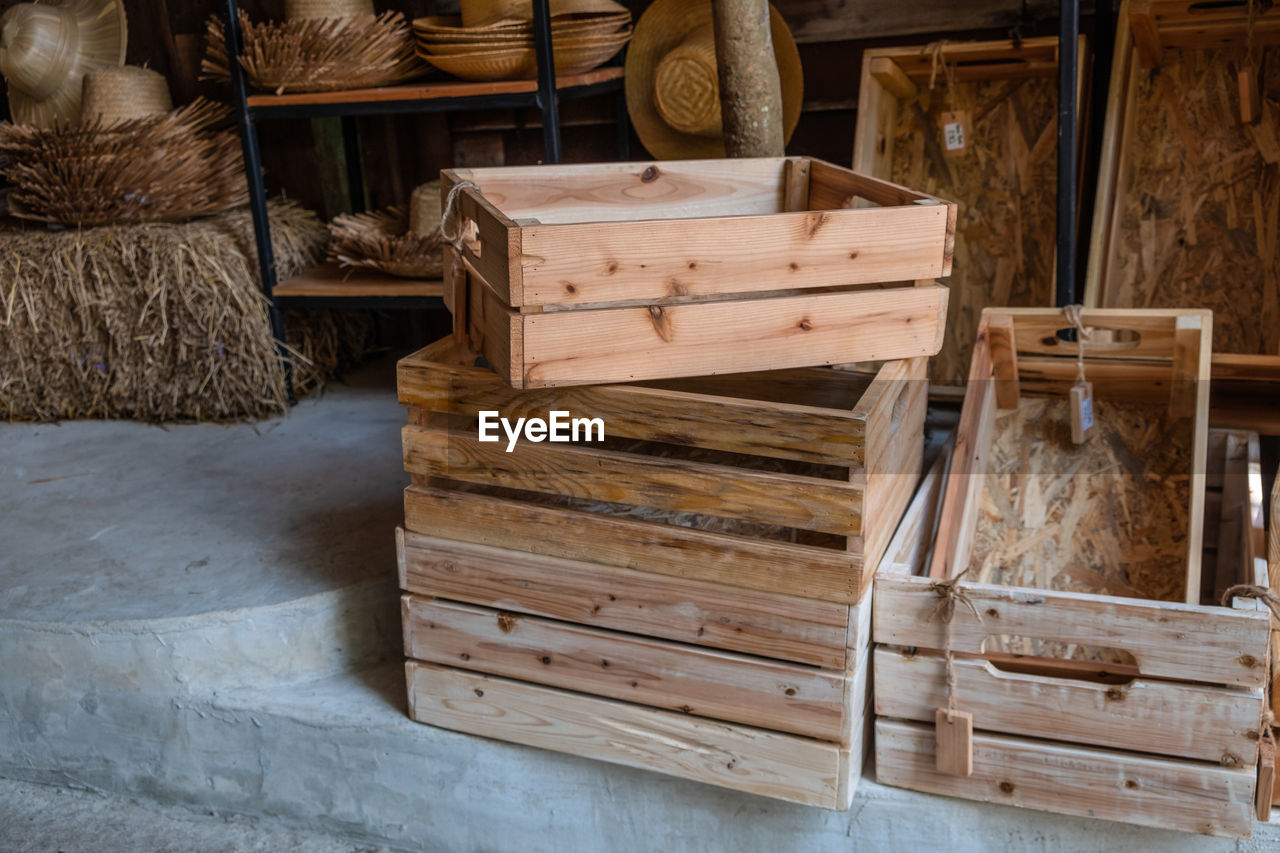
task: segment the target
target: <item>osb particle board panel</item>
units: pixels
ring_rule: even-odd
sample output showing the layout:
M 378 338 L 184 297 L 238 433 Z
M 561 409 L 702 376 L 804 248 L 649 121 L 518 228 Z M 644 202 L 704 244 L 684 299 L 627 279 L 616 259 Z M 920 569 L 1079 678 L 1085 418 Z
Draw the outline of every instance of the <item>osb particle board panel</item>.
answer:
M 1262 118 L 1256 125 L 1241 124 L 1237 74 L 1247 54 L 1244 48 L 1164 50 L 1159 64 L 1149 68 L 1137 61 L 1123 16 L 1116 67 L 1110 98 L 1105 158 L 1099 182 L 1098 217 L 1085 303 L 1107 307 L 1199 307 L 1214 310 L 1214 352 L 1280 355 L 1280 230 L 1280 47 L 1263 47 Z
M 867 52 L 859 110 L 855 167 L 960 203 L 959 209 L 947 321 L 947 331 L 941 352 L 930 363 L 930 378 L 934 383 L 961 384 L 966 379 L 979 315 L 986 306 L 1043 306 L 1053 304 L 1055 278 L 1057 133 L 1056 37 L 1022 41 L 946 44 L 943 53 L 953 69 L 948 76 L 940 62 L 935 75 L 930 52 L 924 48 L 889 48 Z M 965 152 L 946 154 L 940 117 L 951 110 L 967 112 Z M 1088 66 L 1083 39 L 1080 44 L 1082 81 Z M 884 60 L 894 62 L 902 72 L 891 76 Z

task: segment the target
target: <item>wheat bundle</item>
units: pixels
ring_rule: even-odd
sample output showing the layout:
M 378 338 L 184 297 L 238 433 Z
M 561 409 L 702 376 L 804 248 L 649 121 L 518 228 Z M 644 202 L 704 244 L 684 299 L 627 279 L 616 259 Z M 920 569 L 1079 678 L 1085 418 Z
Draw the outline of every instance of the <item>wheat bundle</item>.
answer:
M 252 87 L 277 93 L 333 91 L 381 86 L 405 81 L 428 70 L 415 55 L 413 36 L 403 14 L 396 12 L 340 18 L 303 18 L 277 22 L 253 23 L 242 10 L 239 17 L 244 52 L 238 59 Z M 206 24 L 207 42 L 201 69 L 208 79 L 229 80 L 228 52 L 222 22 L 213 15 Z
M 247 203 L 247 191 L 239 141 L 233 130 L 221 129 L 231 115 L 227 107 L 199 98 L 191 104 L 162 115 L 103 124 L 97 121 L 75 127 L 61 126 L 47 129 L 21 125 L 0 125 L 0 153 L 12 161 L 5 174 L 16 187 L 10 199 L 11 213 L 20 217 L 77 226 L 180 221 L 218 212 Z
M 442 274 L 442 257 L 443 241 L 438 229 L 426 236 L 409 230 L 409 218 L 403 208 L 393 207 L 383 211 L 338 215 L 329 226 L 331 237 L 328 253 L 329 260 L 348 268 L 355 267 L 371 268 L 397 276 L 412 278 L 440 278 Z
M 243 209 L 184 224 L 148 224 L 59 231 L 14 226 L 0 232 L 0 416 L 8 419 L 127 418 L 156 422 L 183 420 L 229 420 L 275 416 L 287 409 L 283 362 L 272 337 L 256 271 L 251 216 Z M 363 342 L 367 318 L 354 312 L 307 312 L 286 318 L 295 387 L 300 394 L 315 387 Z M 318 261 L 325 242 L 325 228 L 315 215 L 292 203 L 272 202 L 269 210 L 277 267 L 282 276 L 293 275 Z

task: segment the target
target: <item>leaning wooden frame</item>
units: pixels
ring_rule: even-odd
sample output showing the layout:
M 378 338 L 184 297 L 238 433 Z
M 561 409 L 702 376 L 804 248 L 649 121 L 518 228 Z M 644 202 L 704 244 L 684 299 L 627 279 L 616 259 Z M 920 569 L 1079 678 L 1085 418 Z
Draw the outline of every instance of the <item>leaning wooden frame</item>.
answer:
M 1274 50 L 1280 39 L 1280 8 L 1257 3 L 1250 37 L 1248 1 L 1207 3 L 1190 0 L 1127 0 L 1120 13 L 1100 160 L 1084 303 L 1096 307 L 1195 307 L 1215 311 L 1212 422 L 1280 435 L 1280 251 L 1276 234 L 1280 200 L 1280 64 Z M 1239 95 L 1243 71 L 1259 66 L 1266 79 L 1253 78 L 1260 91 L 1257 119 L 1244 123 Z
M 866 546 L 896 572 L 918 563 L 919 541 L 932 531 L 924 519 L 940 491 L 935 470 L 894 535 L 920 471 L 926 389 L 923 358 L 900 363 L 873 379 L 824 368 L 675 382 L 673 390 L 653 385 L 514 391 L 489 370 L 475 367 L 476 354 L 448 338 L 401 362 L 398 385 L 411 422 L 404 430 L 405 461 L 414 483 L 405 493 L 405 526 L 398 536 L 410 716 L 427 724 L 642 768 L 784 800 L 835 809 L 849 808 L 868 741 L 871 594 L 857 549 Z M 558 407 L 602 417 L 627 448 L 521 443 L 511 455 L 475 442 L 475 416 L 483 409 L 524 417 Z M 864 487 L 885 487 L 868 505 L 875 545 L 851 535 L 840 549 L 802 544 L 808 533 L 776 529 L 813 510 L 817 526 L 842 530 Z M 800 467 L 856 469 L 840 481 L 778 472 Z M 676 445 L 711 461 L 689 461 L 660 452 L 659 444 Z M 712 529 L 683 526 L 711 512 Z M 763 528 L 775 538 L 734 533 L 741 527 Z M 846 410 L 832 402 L 852 396 L 860 401 Z
M 514 388 L 618 382 L 935 355 L 941 346 L 948 291 L 932 280 L 950 273 L 956 205 L 808 157 L 450 170 L 441 173 L 448 234 L 460 233 L 461 261 L 445 287 L 456 327 Z M 446 202 L 456 186 L 454 205 Z
M 953 274 L 948 281 L 949 301 L 946 340 L 930 366 L 936 394 L 953 390 L 938 385 L 962 385 L 968 371 L 973 338 L 981 310 L 989 305 L 1051 306 L 1054 302 L 1055 265 L 1058 38 L 1050 37 L 1015 41 L 939 42 L 928 45 L 868 48 L 863 55 L 853 159 L 854 171 L 918 188 L 960 203 Z M 944 117 L 953 110 L 963 117 L 964 147 L 948 152 L 943 132 Z M 1084 37 L 1078 43 L 1079 66 L 1078 109 L 1084 115 L 1090 64 Z
M 970 557 L 981 515 L 995 526 L 1012 524 L 986 496 L 993 486 L 985 472 L 999 436 L 996 408 L 1011 413 L 1040 397 L 1063 398 L 1076 375 L 1077 344 L 1059 338 L 1067 323 L 1056 310 L 988 309 L 983 315 L 929 577 L 877 577 L 874 602 L 876 763 L 880 783 L 1049 811 L 1234 837 L 1250 835 L 1267 669 L 1269 613 L 1256 599 L 1236 597 L 1226 606 L 1074 591 L 1072 579 L 1100 566 L 1061 566 L 1048 585 L 1016 586 L 976 581 L 989 568 Z M 1256 437 L 1214 440 L 1215 459 L 1224 461 L 1231 446 L 1231 482 L 1206 475 L 1210 315 L 1203 310 L 1084 310 L 1081 323 L 1099 334 L 1085 347 L 1085 369 L 1104 418 L 1130 400 L 1144 400 L 1180 415 L 1156 441 L 1182 446 L 1184 476 L 1189 478 L 1185 548 L 1187 600 L 1200 602 L 1206 479 L 1224 527 L 1210 552 L 1239 571 L 1231 583 L 1266 583 L 1257 554 L 1261 506 Z M 972 775 L 951 775 L 935 768 L 935 714 L 950 701 L 972 716 Z M 950 584 L 964 595 L 948 624 L 936 614 Z M 1125 564 L 1141 564 L 1145 542 L 1115 542 Z M 1126 462 L 1135 462 L 1105 434 L 1091 439 Z M 1137 463 L 1132 487 L 1149 488 L 1155 474 Z M 953 655 L 954 686 L 948 690 L 946 654 Z M 1205 587 L 1218 594 L 1217 573 Z

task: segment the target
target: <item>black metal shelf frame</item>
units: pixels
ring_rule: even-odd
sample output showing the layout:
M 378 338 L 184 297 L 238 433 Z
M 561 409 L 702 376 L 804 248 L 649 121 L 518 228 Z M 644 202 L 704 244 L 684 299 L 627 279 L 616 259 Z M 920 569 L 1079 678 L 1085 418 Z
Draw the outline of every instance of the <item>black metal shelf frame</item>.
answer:
M 362 207 L 363 187 L 356 120 L 358 116 L 533 107 L 540 109 L 547 163 L 561 162 L 559 100 L 611 93 L 616 94 L 619 150 L 626 159 L 630 133 L 621 78 L 560 90 L 556 86 L 549 0 L 532 0 L 534 45 L 538 73 L 536 90 L 526 92 L 380 101 L 250 106 L 247 76 L 236 59 L 242 52 L 238 0 L 222 0 L 233 106 L 240 131 L 262 290 L 268 301 L 271 329 L 283 358 L 284 352 L 284 328 L 280 301 L 291 307 L 364 309 L 415 308 L 439 308 L 444 304 L 439 297 L 288 297 L 278 301 L 274 293 L 277 282 L 257 126 L 259 120 L 330 117 L 341 117 L 349 194 L 355 206 Z

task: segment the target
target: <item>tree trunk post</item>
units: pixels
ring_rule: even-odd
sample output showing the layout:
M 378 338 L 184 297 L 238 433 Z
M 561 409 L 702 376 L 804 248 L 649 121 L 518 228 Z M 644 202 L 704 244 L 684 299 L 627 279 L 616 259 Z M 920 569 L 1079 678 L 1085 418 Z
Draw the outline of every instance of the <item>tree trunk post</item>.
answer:
M 785 145 L 780 81 L 771 38 L 770 9 L 767 0 L 711 0 L 726 153 L 730 157 L 775 157 L 785 155 Z

